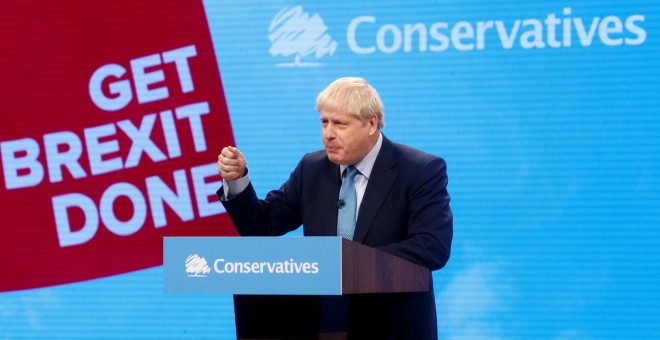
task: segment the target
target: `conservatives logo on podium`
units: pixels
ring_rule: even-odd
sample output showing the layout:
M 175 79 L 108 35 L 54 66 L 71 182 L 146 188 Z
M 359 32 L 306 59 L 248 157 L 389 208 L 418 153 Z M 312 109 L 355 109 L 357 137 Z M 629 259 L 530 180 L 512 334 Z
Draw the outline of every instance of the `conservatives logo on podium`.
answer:
M 186 273 L 188 273 L 188 277 L 206 277 L 208 273 L 210 273 L 211 269 L 208 264 L 205 258 L 201 257 L 197 254 L 193 254 L 188 256 L 185 263 Z

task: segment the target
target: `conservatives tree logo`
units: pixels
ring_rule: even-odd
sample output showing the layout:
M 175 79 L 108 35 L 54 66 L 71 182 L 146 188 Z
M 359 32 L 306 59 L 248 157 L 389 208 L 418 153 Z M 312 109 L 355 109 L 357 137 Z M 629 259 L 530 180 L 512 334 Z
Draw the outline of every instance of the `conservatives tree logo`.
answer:
M 303 58 L 313 55 L 317 60 L 327 54 L 332 55 L 337 47 L 337 42 L 333 40 L 331 36 L 326 33 L 327 27 L 324 23 L 322 18 L 317 14 L 311 16 L 303 11 L 302 6 L 297 6 L 292 8 L 284 8 L 275 16 L 270 25 L 268 37 L 272 45 L 269 51 L 272 56 L 276 56 L 293 57 L 293 61 L 276 64 L 275 67 L 301 67 L 320 66 L 324 64 L 317 62 L 303 61 Z
M 188 277 L 206 277 L 211 270 L 205 258 L 201 257 L 197 254 L 193 254 L 188 256 L 185 263 L 186 273 L 188 273 Z

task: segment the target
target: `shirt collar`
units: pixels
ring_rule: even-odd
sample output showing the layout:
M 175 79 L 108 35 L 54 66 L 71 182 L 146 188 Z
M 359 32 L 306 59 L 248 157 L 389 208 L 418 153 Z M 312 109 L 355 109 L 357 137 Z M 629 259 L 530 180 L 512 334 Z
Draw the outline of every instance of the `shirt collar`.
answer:
M 369 152 L 365 157 L 354 165 L 362 175 L 366 177 L 367 181 L 369 178 L 371 173 L 377 157 L 382 145 L 382 140 L 383 138 L 382 133 L 379 132 L 379 136 L 377 141 L 373 148 Z M 340 172 L 342 175 L 344 171 L 349 165 L 340 165 Z

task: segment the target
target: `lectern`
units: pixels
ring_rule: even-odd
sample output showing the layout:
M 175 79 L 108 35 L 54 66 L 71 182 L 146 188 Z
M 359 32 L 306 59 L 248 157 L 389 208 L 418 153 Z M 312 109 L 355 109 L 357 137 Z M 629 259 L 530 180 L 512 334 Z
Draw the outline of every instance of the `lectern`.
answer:
M 428 291 L 430 273 L 428 269 L 379 250 L 339 237 L 165 237 L 164 242 L 164 293 L 223 294 L 233 294 L 234 300 L 236 331 L 238 339 L 346 339 L 347 315 L 351 294 L 378 294 Z

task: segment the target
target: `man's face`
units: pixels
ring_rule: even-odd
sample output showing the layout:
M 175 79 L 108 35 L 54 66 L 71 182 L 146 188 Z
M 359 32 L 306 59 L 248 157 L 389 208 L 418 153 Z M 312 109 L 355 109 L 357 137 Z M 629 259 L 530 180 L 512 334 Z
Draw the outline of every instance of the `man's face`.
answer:
M 329 158 L 333 163 L 347 165 L 352 165 L 364 158 L 374 145 L 377 138 L 378 127 L 377 129 L 378 118 L 373 114 L 368 122 L 363 122 L 358 118 L 349 114 L 325 111 L 320 111 L 320 118 L 322 125 L 322 140 L 327 154 Z

